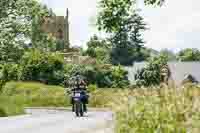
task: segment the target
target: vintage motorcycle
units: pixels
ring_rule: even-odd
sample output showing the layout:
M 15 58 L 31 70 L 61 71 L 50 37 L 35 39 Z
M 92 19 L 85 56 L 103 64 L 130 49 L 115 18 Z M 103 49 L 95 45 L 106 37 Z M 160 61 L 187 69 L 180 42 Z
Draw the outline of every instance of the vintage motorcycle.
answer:
M 87 93 L 82 90 L 77 90 L 76 92 L 76 89 L 73 93 L 72 97 L 73 103 L 73 107 L 72 108 L 74 109 L 72 109 L 75 113 L 77 117 L 83 117 L 84 113 L 87 112 L 87 109 L 84 99 L 86 95 L 86 94 Z
M 81 76 L 77 76 L 70 79 L 72 80 L 70 80 L 71 88 L 72 88 L 70 92 L 71 92 L 71 100 L 72 108 L 72 112 L 75 112 L 76 116 L 78 117 L 82 117 L 85 115 L 83 114 L 87 112 L 87 105 L 86 105 L 88 102 L 88 97 L 89 97 L 88 93 L 90 93 L 86 90 L 86 86 L 82 86 L 83 77 L 82 79 Z

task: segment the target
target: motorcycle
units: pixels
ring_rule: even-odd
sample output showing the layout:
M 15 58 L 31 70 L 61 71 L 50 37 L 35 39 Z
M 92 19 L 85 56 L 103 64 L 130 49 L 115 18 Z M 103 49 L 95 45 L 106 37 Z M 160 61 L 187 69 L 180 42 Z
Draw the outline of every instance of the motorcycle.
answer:
M 74 93 L 72 97 L 73 103 L 73 107 L 72 111 L 73 109 L 77 117 L 83 117 L 85 112 L 87 111 L 86 106 L 86 105 L 83 100 L 85 95 L 83 91 L 74 91 Z
M 89 94 L 88 96 L 89 90 L 88 92 L 84 86 L 81 86 L 81 81 L 83 81 L 83 77 L 79 76 L 75 76 L 77 77 L 71 77 L 69 81 L 68 80 L 69 88 L 73 88 L 72 89 L 68 89 L 67 92 L 71 96 L 72 112 L 76 112 L 75 113 L 78 118 L 79 116 L 82 117 L 85 115 L 83 114 L 87 112 L 87 108 L 86 104 L 88 104 L 88 102 Z

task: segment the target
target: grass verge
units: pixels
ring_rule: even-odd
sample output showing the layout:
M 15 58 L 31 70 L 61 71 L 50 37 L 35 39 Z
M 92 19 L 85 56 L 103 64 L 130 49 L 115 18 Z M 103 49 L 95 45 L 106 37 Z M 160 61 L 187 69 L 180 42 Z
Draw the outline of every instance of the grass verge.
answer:
M 53 86 L 45 85 L 40 83 L 26 82 L 8 82 L 4 87 L 2 92 L 0 95 L 0 108 L 1 112 L 5 112 L 6 116 L 22 114 L 24 113 L 23 110 L 24 107 L 64 107 L 69 106 L 69 98 L 66 96 L 64 92 L 64 88 L 57 86 Z

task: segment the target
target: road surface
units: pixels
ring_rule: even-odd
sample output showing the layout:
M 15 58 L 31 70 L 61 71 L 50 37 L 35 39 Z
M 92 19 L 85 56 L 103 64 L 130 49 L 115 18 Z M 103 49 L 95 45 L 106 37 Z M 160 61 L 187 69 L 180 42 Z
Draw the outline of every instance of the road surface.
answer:
M 99 111 L 95 111 L 87 113 L 85 117 L 79 118 L 75 117 L 75 115 L 71 113 L 73 112 L 62 111 L 58 111 L 54 110 L 50 111 L 42 110 L 30 110 L 27 112 L 32 113 L 27 115 L 22 116 L 10 117 L 0 118 L 0 133 L 113 133 L 112 128 L 113 123 L 112 118 L 112 113 L 110 112 Z

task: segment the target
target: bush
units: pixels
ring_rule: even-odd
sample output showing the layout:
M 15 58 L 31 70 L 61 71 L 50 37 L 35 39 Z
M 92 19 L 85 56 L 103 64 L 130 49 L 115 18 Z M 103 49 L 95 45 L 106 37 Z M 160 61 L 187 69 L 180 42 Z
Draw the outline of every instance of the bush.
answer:
M 19 80 L 21 75 L 19 74 L 21 74 L 19 65 L 11 63 L 5 63 L 7 64 L 0 65 L 0 94 L 2 90 L 2 89 L 6 82 L 13 80 L 17 80 L 15 81 Z
M 127 72 L 120 66 L 113 67 L 113 66 L 106 67 L 106 68 L 102 66 L 80 65 L 74 65 L 64 64 L 64 58 L 59 55 L 60 54 L 54 53 L 45 53 L 38 50 L 32 49 L 24 54 L 21 60 L 21 64 L 20 65 L 14 64 L 7 64 L 3 65 L 0 69 L 0 87 L 4 85 L 5 82 L 12 81 L 20 81 L 18 80 L 27 81 L 33 81 L 40 82 L 51 85 L 65 85 L 66 87 L 70 86 L 66 83 L 70 80 L 70 77 L 74 76 L 76 72 L 78 72 L 85 77 L 88 84 L 95 84 L 99 87 L 101 88 L 110 87 L 116 88 L 117 87 L 121 87 L 119 88 L 125 87 L 129 84 L 127 76 Z
M 90 84 L 88 87 L 88 89 L 91 93 L 92 92 L 96 91 L 98 87 L 96 86 L 98 85 L 94 85 Z
M 114 87 L 112 88 L 121 87 L 126 87 L 129 83 L 127 76 L 127 72 L 121 67 L 120 66 L 116 67 L 108 66 L 110 67 L 95 66 L 77 65 L 66 65 L 65 72 L 65 80 L 66 82 L 70 80 L 68 79 L 73 76 L 74 76 L 75 73 L 78 72 L 85 77 L 86 80 L 88 84 L 94 84 L 101 88 L 105 88 Z M 67 83 L 66 85 L 68 86 Z
M 162 66 L 166 65 L 167 63 L 167 58 L 164 56 L 158 56 L 160 57 L 156 57 L 150 60 L 149 61 L 146 67 L 140 70 L 139 69 L 136 75 L 135 74 L 136 84 L 138 86 L 148 86 L 159 85 L 161 81 L 161 76 L 160 74 Z
M 15 80 L 19 80 L 20 78 L 20 66 L 17 64 L 9 63 L 7 63 L 0 66 L 0 79 L 3 80 L 8 81 Z
M 64 79 L 64 72 L 63 74 L 64 66 L 64 61 L 62 57 L 59 54 L 55 53 L 44 53 L 40 51 L 36 50 L 32 50 L 29 52 L 25 53 L 25 54 L 22 58 L 22 62 L 21 66 L 22 70 L 22 75 L 21 79 L 25 81 L 41 81 L 45 83 L 50 84 L 58 85 L 62 83 Z
M 119 88 L 117 87 L 122 88 L 128 87 L 126 86 L 129 85 L 129 81 L 127 76 L 128 72 L 124 70 L 121 66 L 116 66 L 118 67 L 113 67 L 112 72 L 112 82 L 113 80 L 112 85 L 113 88 Z

